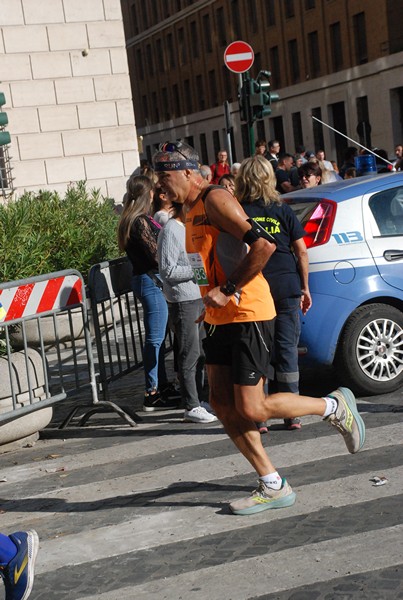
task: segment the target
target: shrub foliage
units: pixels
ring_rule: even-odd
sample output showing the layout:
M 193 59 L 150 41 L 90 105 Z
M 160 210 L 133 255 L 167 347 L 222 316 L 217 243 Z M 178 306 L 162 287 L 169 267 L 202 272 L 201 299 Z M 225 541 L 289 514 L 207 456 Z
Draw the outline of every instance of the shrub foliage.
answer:
M 102 197 L 98 189 L 87 191 L 85 181 L 70 186 L 62 199 L 57 192 L 43 191 L 37 193 L 27 192 L 18 199 L 0 207 L 0 281 L 5 282 L 67 269 L 76 269 L 86 278 L 90 267 L 98 262 L 115 258 L 119 255 L 116 236 L 118 218 L 113 209 L 113 200 Z

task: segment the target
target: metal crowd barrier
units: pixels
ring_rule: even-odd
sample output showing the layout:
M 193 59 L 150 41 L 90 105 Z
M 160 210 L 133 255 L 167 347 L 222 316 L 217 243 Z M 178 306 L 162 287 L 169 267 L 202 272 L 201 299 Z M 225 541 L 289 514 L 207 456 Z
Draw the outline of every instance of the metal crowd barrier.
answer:
M 0 285 L 0 346 L 3 338 L 4 354 L 0 353 L 0 381 L 6 381 L 6 393 L 2 395 L 0 386 L 0 424 L 11 421 L 20 416 L 56 403 L 89 388 L 91 393 L 92 403 L 77 403 L 59 427 L 67 427 L 78 412 L 84 410 L 78 425 L 84 425 L 94 413 L 113 411 L 134 428 L 141 419 L 133 410 L 123 409 L 109 399 L 109 387 L 111 383 L 142 367 L 144 329 L 142 311 L 131 289 L 131 266 L 126 256 L 94 265 L 90 270 L 87 291 L 80 273 L 72 269 Z M 172 349 L 172 337 L 169 331 L 166 352 Z M 102 392 L 103 400 L 98 399 L 98 391 Z M 95 347 L 91 341 L 95 337 Z
M 0 424 L 8 423 L 19 417 L 54 404 L 89 388 L 93 405 L 98 402 L 97 387 L 84 282 L 80 273 L 73 269 L 58 272 L 7 283 L 0 284 L 0 343 L 4 349 L 0 356 Z
M 110 400 L 109 393 L 109 385 L 113 382 L 127 374 L 142 367 L 143 338 L 142 321 L 137 301 L 131 289 L 131 265 L 126 257 L 110 260 L 95 265 L 90 269 L 88 281 L 88 295 L 90 303 L 92 332 L 95 338 L 97 362 L 97 380 L 104 399 L 99 401 L 82 416 L 80 424 L 85 424 L 89 417 L 98 412 L 114 411 L 133 427 L 142 420 L 135 412 L 128 409 L 123 409 Z M 77 406 L 63 423 L 62 427 L 67 425 L 81 407 Z

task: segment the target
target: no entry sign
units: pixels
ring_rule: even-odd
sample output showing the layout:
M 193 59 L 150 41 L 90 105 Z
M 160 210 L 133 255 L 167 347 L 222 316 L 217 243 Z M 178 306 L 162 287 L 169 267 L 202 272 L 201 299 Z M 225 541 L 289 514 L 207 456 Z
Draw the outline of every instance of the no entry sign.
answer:
M 224 53 L 224 61 L 228 69 L 235 73 L 244 73 L 253 65 L 254 59 L 254 52 L 251 46 L 247 43 L 243 41 L 236 41 L 228 45 Z

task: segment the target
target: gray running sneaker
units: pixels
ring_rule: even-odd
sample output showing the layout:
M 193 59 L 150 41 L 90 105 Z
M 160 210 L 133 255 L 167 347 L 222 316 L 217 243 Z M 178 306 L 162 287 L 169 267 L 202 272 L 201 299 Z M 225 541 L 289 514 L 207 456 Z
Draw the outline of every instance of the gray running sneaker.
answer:
M 266 486 L 263 481 L 258 480 L 258 487 L 248 497 L 240 499 L 230 503 L 229 507 L 232 513 L 238 515 L 248 515 L 260 512 L 269 509 L 281 508 L 290 506 L 295 503 L 296 495 L 287 481 L 283 477 L 281 490 L 274 490 Z
M 358 412 L 354 395 L 350 389 L 341 387 L 327 395 L 337 400 L 338 405 L 336 411 L 324 419 L 338 430 L 343 435 L 347 448 L 350 453 L 356 453 L 361 449 L 365 441 L 365 425 L 361 417 Z

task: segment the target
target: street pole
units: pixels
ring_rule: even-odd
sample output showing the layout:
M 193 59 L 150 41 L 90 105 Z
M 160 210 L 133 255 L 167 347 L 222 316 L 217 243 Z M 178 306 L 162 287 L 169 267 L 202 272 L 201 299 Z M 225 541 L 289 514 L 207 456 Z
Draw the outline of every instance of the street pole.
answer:
M 224 108 L 225 122 L 227 141 L 227 147 L 228 161 L 230 165 L 231 167 L 232 165 L 232 152 L 231 135 L 231 131 L 232 125 L 230 113 L 229 102 L 226 100 L 224 103 Z
M 253 121 L 253 117 L 250 104 L 250 81 L 249 70 L 243 74 L 243 85 L 245 86 L 247 93 L 245 94 L 246 102 L 246 109 L 248 130 L 249 150 L 249 156 L 252 156 L 254 149 L 254 142 L 255 144 L 254 136 Z

